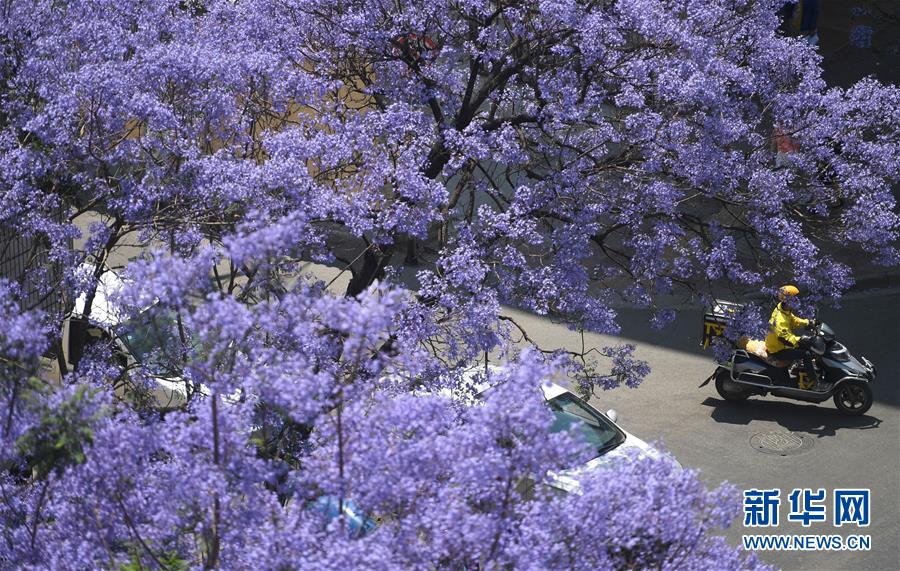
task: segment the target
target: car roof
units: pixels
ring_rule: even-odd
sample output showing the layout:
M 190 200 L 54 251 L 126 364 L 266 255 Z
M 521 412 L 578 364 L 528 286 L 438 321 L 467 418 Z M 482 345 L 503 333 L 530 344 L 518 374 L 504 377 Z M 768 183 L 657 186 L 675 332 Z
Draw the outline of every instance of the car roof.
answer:
M 545 399 L 549 400 L 551 399 L 567 393 L 571 394 L 569 390 L 555 383 L 551 382 L 544 382 L 541 387 L 544 394 Z
M 116 293 L 123 285 L 122 279 L 112 270 L 107 269 L 100 275 L 95 292 L 91 308 L 91 320 L 108 327 L 118 325 L 121 321 L 121 316 L 109 298 Z M 86 293 L 82 293 L 74 302 L 73 315 L 79 316 L 83 315 L 86 302 Z M 94 264 L 84 263 L 81 271 L 93 273 Z
M 567 393 L 572 394 L 569 390 L 558 384 L 550 381 L 546 381 L 540 386 L 546 401 Z M 489 381 L 474 384 L 475 394 L 481 394 L 492 388 L 495 385 Z M 482 372 L 484 369 L 480 367 L 478 368 L 469 370 L 463 373 L 463 378 L 467 380 L 472 380 L 476 374 Z M 500 371 L 500 367 L 491 365 L 487 368 L 491 373 Z M 448 396 L 452 394 L 450 391 L 445 391 Z

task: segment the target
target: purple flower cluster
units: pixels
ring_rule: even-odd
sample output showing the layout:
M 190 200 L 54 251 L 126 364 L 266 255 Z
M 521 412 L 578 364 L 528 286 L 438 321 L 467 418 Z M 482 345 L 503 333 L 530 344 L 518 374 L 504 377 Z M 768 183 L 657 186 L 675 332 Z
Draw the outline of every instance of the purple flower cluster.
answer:
M 22 312 L 18 301 L 21 295 L 20 288 L 4 279 L 0 278 L 0 321 L 3 325 L 0 335 L 0 356 L 7 362 L 24 366 L 28 369 L 35 365 L 39 356 L 44 352 L 48 345 L 49 329 L 39 312 Z
M 0 9 L 0 223 L 3 233 L 29 241 L 27 284 L 0 281 L 3 437 L 0 567 L 615 568 L 752 568 L 759 565 L 708 534 L 731 520 L 725 492 L 710 492 L 692 475 L 652 461 L 617 466 L 562 500 L 543 489 L 547 475 L 584 460 L 585 448 L 571 434 L 552 434 L 539 386 L 557 370 L 567 371 L 582 392 L 640 383 L 650 370 L 630 345 L 562 352 L 540 347 L 503 307 L 523 308 L 581 331 L 618 334 L 616 303 L 653 309 L 656 327 L 672 321 L 671 295 L 706 295 L 724 286 L 770 293 L 787 278 L 808 289 L 813 300 L 837 300 L 852 283 L 850 269 L 828 254 L 830 245 L 853 248 L 886 265 L 897 265 L 900 221 L 891 189 L 900 181 L 899 89 L 868 79 L 846 89 L 825 86 L 816 51 L 780 35 L 772 3 L 726 0 L 525 1 L 435 0 L 387 4 L 356 0 L 192 0 L 180 2 L 14 0 Z M 80 297 L 94 324 L 101 304 L 115 305 L 119 317 L 55 383 L 36 379 L 38 358 L 59 340 L 60 323 L 27 309 L 28 296 L 55 296 L 66 306 Z M 464 370 L 498 359 L 508 364 L 495 375 L 499 385 L 476 407 L 443 396 L 472 385 Z M 328 518 L 309 506 L 322 497 L 348 499 L 381 523 L 367 536 L 349 533 L 347 517 Z M 759 312 L 749 309 L 727 333 L 735 337 L 760 328 Z M 125 286 L 102 295 L 100 284 L 114 272 Z
M 859 48 L 870 48 L 872 45 L 873 30 L 871 26 L 859 24 L 861 25 L 856 25 L 851 28 L 849 38 L 849 43 L 853 46 Z

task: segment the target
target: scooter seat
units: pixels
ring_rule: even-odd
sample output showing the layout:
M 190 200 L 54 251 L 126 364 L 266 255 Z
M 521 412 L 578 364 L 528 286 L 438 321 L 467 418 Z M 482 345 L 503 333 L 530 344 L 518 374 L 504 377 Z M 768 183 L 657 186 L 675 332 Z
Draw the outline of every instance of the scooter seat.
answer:
M 770 358 L 766 357 L 762 357 L 757 354 L 748 352 L 749 357 L 753 360 L 767 365 L 774 368 L 787 368 L 794 362 L 790 361 L 774 360 Z
M 788 368 L 792 363 L 792 361 L 776 360 L 770 358 L 765 346 L 765 342 L 761 340 L 752 339 L 744 337 L 739 342 L 739 346 L 747 352 L 750 357 L 758 361 L 777 368 Z

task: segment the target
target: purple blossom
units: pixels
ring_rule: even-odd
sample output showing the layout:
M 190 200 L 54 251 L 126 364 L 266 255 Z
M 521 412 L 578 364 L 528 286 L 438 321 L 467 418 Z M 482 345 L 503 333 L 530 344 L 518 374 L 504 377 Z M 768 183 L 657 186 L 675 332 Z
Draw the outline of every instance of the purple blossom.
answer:
M 39 312 L 22 312 L 18 299 L 20 295 L 19 288 L 4 279 L 0 279 L 0 319 L 5 324 L 0 332 L 0 353 L 5 361 L 21 362 L 32 368 L 38 358 L 48 346 L 49 328 Z
M 0 354 L 3 360 L 3 448 L 0 567 L 306 567 L 310 568 L 563 567 L 760 568 L 759 563 L 709 534 L 729 523 L 734 505 L 726 490 L 708 491 L 692 472 L 676 472 L 659 462 L 625 463 L 583 483 L 584 494 L 561 498 L 539 491 L 547 475 L 584 458 L 585 448 L 569 434 L 553 434 L 539 385 L 560 369 L 583 392 L 639 383 L 650 371 L 630 344 L 563 353 L 537 346 L 502 307 L 520 307 L 580 330 L 618 335 L 616 302 L 652 307 L 657 326 L 672 320 L 667 296 L 718 291 L 725 286 L 770 293 L 788 277 L 818 300 L 838 300 L 854 280 L 850 268 L 829 254 L 835 243 L 895 267 L 900 223 L 892 190 L 900 179 L 896 135 L 900 89 L 867 79 L 845 89 L 825 85 L 816 50 L 778 34 L 770 2 L 621 0 L 614 2 L 534 1 L 519 3 L 413 1 L 390 8 L 360 0 L 158 2 L 11 2 L 0 16 L 0 217 L 4 233 L 30 244 L 26 272 L 0 281 Z M 31 312 L 29 296 L 56 296 L 61 306 L 93 290 L 106 271 L 122 276 L 123 286 L 108 299 L 121 313 L 59 384 L 35 380 L 39 358 L 58 337 L 60 314 Z M 341 517 L 328 521 L 308 505 L 323 495 L 348 498 L 382 523 L 371 535 L 351 540 Z M 467 407 L 443 395 L 466 384 L 465 371 L 499 355 L 503 363 L 481 405 Z M 127 337 L 154 314 L 165 317 L 167 336 L 142 355 Z M 725 332 L 731 339 L 764 327 L 759 308 L 748 307 Z M 774 144 L 773 125 L 797 144 L 785 161 Z M 184 395 L 172 406 L 159 403 L 161 386 Z M 54 435 L 64 453 L 47 451 Z
M 870 48 L 872 44 L 873 29 L 869 26 L 865 25 L 856 25 L 850 30 L 849 43 L 855 47 L 860 48 Z

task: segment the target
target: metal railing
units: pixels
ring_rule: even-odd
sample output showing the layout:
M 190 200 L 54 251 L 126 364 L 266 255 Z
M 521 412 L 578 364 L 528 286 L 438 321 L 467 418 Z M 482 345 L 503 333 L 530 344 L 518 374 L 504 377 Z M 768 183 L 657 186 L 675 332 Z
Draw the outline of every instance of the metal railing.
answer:
M 23 235 L 15 226 L 5 225 L 0 228 L 0 277 L 16 283 L 20 289 L 19 303 L 22 311 L 38 309 L 50 314 L 60 315 L 67 312 L 69 301 L 62 286 L 63 268 L 51 260 L 49 239 L 43 234 Z M 60 208 L 54 216 L 56 223 L 63 223 L 68 213 L 68 208 Z M 70 240 L 69 247 L 73 247 Z

